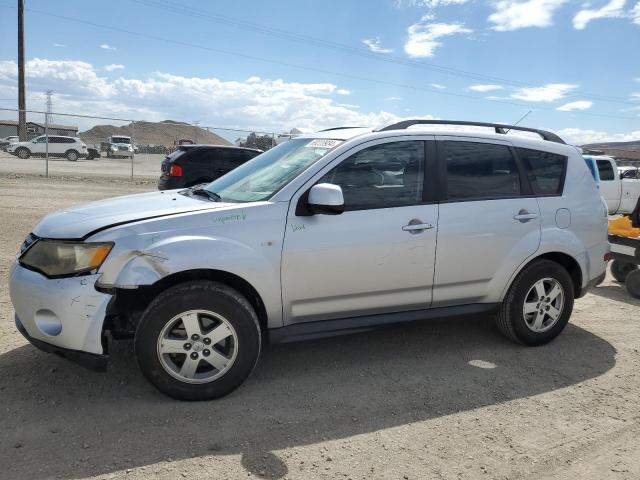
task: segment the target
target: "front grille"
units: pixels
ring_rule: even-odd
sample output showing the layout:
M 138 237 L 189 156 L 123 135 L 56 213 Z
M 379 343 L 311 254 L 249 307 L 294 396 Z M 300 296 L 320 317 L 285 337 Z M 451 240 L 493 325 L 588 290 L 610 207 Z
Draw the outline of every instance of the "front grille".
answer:
M 124 146 L 120 146 L 119 145 L 118 150 L 123 151 L 128 151 L 129 149 L 129 148 Z
M 38 237 L 32 233 L 30 233 L 26 238 L 22 244 L 20 248 L 20 254 L 24 253 L 37 239 L 38 241 Z

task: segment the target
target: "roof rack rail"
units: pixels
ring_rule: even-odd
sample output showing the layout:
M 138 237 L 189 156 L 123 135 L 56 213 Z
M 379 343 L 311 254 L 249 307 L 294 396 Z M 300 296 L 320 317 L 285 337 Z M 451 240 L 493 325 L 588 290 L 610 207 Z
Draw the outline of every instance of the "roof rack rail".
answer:
M 474 126 L 489 127 L 494 128 L 496 134 L 506 134 L 510 130 L 515 130 L 537 133 L 542 139 L 556 143 L 566 144 L 558 135 L 548 131 L 532 128 L 510 125 L 483 122 L 463 121 L 431 120 L 423 120 L 417 119 L 415 120 L 407 120 L 396 123 L 380 129 L 378 131 L 401 130 L 406 129 L 413 125 L 453 125 Z
M 348 126 L 342 126 L 340 127 L 336 127 L 320 130 L 320 132 L 324 132 L 331 131 L 346 129 L 361 128 L 365 128 L 367 127 Z

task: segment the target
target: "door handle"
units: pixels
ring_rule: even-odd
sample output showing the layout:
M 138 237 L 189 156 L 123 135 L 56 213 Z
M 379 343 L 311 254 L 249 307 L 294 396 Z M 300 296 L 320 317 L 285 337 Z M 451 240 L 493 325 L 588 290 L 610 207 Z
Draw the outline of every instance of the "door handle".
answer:
M 529 213 L 526 209 L 521 209 L 518 213 L 518 214 L 513 217 L 516 220 L 520 221 L 521 223 L 525 223 L 529 221 L 538 217 L 538 214 L 533 213 Z
M 418 232 L 423 230 L 435 228 L 432 224 L 426 223 L 422 223 L 414 224 L 410 224 L 403 226 L 402 229 L 404 231 L 414 232 Z

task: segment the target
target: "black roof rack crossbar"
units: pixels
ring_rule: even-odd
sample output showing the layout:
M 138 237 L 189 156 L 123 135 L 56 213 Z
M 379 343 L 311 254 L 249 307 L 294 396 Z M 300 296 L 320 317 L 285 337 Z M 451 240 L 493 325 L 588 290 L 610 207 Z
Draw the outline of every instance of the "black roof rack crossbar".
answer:
M 383 128 L 377 131 L 402 130 L 414 125 L 452 125 L 475 126 L 494 128 L 495 132 L 499 134 L 506 134 L 510 130 L 516 130 L 536 133 L 544 140 L 562 144 L 566 144 L 559 136 L 551 132 L 533 128 L 510 125 L 483 122 L 463 121 L 431 120 L 425 120 L 418 119 L 414 120 L 407 120 L 396 123 Z

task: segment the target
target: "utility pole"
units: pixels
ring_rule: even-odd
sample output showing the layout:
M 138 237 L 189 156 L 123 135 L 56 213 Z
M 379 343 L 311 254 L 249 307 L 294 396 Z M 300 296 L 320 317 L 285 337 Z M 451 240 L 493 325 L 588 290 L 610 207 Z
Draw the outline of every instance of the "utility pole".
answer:
M 52 103 L 52 97 L 53 91 L 48 89 L 45 93 L 46 99 L 46 120 L 49 125 L 53 122 L 52 111 L 53 110 Z
M 24 0 L 18 0 L 18 86 L 19 90 L 18 95 L 18 135 L 20 141 L 27 141 L 26 122 L 26 109 L 25 92 L 24 47 Z
M 194 132 L 194 143 L 198 143 L 197 138 L 198 140 L 199 122 L 200 124 L 199 120 L 194 120 L 196 121 L 193 121 L 195 127 Z

